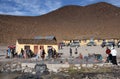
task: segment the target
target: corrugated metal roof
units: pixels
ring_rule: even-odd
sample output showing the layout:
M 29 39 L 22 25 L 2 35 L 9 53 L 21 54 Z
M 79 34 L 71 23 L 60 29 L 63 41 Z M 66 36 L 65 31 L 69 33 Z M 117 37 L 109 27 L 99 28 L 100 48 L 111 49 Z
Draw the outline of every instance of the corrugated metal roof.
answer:
M 36 36 L 35 39 L 45 39 L 52 40 L 56 40 L 56 37 L 54 36 L 46 36 L 44 37 L 40 36 Z
M 43 37 L 41 36 L 37 36 L 33 39 L 43 39 Z
M 42 39 L 18 39 L 18 43 L 21 44 L 38 44 L 49 45 L 47 44 L 52 45 L 56 45 L 57 43 L 57 41 L 55 40 Z

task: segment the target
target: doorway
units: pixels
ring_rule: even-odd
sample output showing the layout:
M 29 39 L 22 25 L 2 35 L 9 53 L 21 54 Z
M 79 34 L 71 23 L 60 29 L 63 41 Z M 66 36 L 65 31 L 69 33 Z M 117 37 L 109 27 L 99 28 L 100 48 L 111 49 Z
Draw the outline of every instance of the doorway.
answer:
M 34 54 L 37 54 L 38 52 L 38 46 L 34 46 Z

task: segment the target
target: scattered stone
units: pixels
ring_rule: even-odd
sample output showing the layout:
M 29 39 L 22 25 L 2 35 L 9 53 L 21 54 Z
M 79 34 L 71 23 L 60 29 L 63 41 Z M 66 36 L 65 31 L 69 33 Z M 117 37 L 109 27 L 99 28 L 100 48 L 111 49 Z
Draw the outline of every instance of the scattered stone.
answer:
M 28 73 L 30 74 L 26 73 L 28 74 L 22 74 L 21 76 L 14 78 L 17 79 L 44 79 L 42 77 L 32 74 Z
M 46 75 L 50 73 L 49 72 L 46 64 L 36 64 L 34 69 L 35 69 L 36 74 Z
M 19 63 L 4 63 L 0 68 L 0 72 L 8 72 L 6 73 L 15 72 L 21 72 L 22 70 L 21 64 Z

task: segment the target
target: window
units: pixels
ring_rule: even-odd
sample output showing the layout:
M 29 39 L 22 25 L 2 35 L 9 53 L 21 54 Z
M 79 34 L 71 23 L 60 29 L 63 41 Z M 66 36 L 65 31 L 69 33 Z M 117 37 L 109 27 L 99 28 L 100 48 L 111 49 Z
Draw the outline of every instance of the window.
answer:
M 30 46 L 24 46 L 24 49 L 30 49 Z
M 48 46 L 48 49 L 52 48 L 52 46 Z

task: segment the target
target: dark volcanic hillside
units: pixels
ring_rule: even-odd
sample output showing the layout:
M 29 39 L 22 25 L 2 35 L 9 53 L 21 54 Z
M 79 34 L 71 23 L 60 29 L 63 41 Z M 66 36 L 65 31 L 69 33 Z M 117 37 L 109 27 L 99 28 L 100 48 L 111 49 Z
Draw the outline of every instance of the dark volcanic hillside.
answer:
M 96 37 L 101 38 L 108 37 L 119 38 L 120 36 L 120 8 L 114 6 L 106 3 L 101 2 L 103 3 L 99 3 L 83 7 L 79 6 L 66 6 L 45 15 L 33 17 L 12 16 L 2 15 L 0 15 L 0 43 L 15 43 L 15 40 L 19 38 L 33 38 L 36 36 L 55 35 L 59 41 L 62 39 L 78 38 L 87 37 Z

